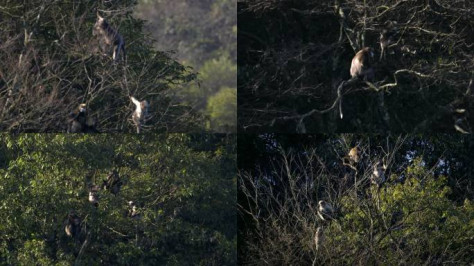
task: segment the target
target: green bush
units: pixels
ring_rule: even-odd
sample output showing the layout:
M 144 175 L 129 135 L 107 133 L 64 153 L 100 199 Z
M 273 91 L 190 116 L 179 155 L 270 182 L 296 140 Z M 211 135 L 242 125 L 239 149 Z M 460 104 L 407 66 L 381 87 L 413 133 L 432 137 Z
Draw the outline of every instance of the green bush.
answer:
M 4 134 L 1 138 L 0 153 L 5 160 L 0 169 L 0 215 L 2 219 L 0 226 L 0 264 L 20 265 L 51 264 L 70 265 L 78 261 L 82 265 L 117 265 L 174 264 L 209 264 L 219 265 L 236 263 L 235 192 L 235 169 L 228 166 L 235 165 L 235 140 L 232 136 L 196 135 L 149 135 L 145 136 L 119 135 L 74 136 L 70 135 L 22 135 L 12 136 Z M 88 188 L 90 184 L 100 185 L 111 169 L 116 169 L 124 183 L 120 192 L 115 196 L 102 188 L 99 192 L 99 204 L 97 208 L 88 202 Z M 64 230 L 67 215 L 72 209 L 82 218 L 81 233 L 77 241 L 66 236 Z M 142 218 L 136 221 L 127 216 L 130 200 L 137 203 Z

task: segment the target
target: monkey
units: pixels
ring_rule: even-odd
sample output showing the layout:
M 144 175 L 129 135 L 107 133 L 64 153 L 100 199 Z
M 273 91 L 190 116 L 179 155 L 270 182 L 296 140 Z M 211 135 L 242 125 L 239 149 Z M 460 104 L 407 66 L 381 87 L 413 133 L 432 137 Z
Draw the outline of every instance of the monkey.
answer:
M 454 126 L 455 130 L 463 134 L 471 134 L 469 129 L 468 131 L 468 127 L 467 123 L 464 123 L 467 121 L 466 118 L 457 118 L 455 121 Z
M 357 144 L 357 145 L 350 149 L 346 156 L 342 157 L 342 164 L 349 167 L 350 168 L 355 171 L 356 176 L 360 168 L 360 164 L 358 167 L 358 165 L 361 160 L 361 152 L 359 148 L 359 144 Z
M 103 189 L 109 189 L 115 181 L 117 178 L 118 174 L 117 170 L 113 169 L 115 170 L 113 170 L 109 172 L 106 180 L 104 180 L 103 187 Z
M 89 194 L 89 202 L 90 202 L 96 207 L 98 207 L 98 197 L 97 192 L 90 191 Z
M 394 21 L 388 21 L 385 23 L 385 27 L 380 34 L 379 39 L 381 50 L 381 52 L 379 60 L 380 61 L 386 57 L 386 50 L 391 43 L 392 43 L 394 38 L 397 33 L 398 29 L 397 28 L 397 23 Z
M 396 33 L 397 32 L 393 29 L 383 29 L 381 33 L 380 34 L 379 39 L 381 50 L 379 61 L 386 58 L 387 48 L 393 43 Z
M 352 78 L 359 77 L 357 78 L 362 78 L 366 81 L 369 80 L 373 80 L 374 76 L 374 71 L 372 67 L 372 63 L 374 56 L 373 49 L 369 47 L 365 47 L 356 53 L 357 54 L 353 57 L 350 70 L 350 74 Z
M 453 110 L 454 129 L 458 132 L 462 133 L 463 134 L 470 134 L 471 130 L 468 123 L 468 114 L 465 108 L 457 108 Z
M 128 217 L 132 218 L 133 219 L 141 219 L 141 215 L 138 211 L 136 204 L 132 201 L 130 201 L 128 202 L 129 208 Z
M 386 50 L 388 46 L 391 42 L 391 38 L 388 36 L 388 32 L 385 28 L 380 34 L 379 40 L 380 42 L 381 52 L 379 60 L 380 61 L 386 57 Z
M 365 81 L 372 81 L 374 78 L 374 70 L 372 66 L 372 62 L 374 57 L 373 49 L 369 47 L 365 47 L 357 52 L 353 58 L 351 63 L 350 74 L 352 79 L 356 78 L 362 79 Z M 339 108 L 340 118 L 343 119 L 342 104 L 342 90 L 347 81 L 342 81 L 337 89 L 337 93 L 339 101 Z
M 86 105 L 85 103 L 81 103 L 75 111 L 71 112 L 69 116 L 69 120 L 68 133 L 78 133 L 83 132 L 84 128 L 85 127 L 87 118 L 86 119 L 87 114 Z
M 412 46 L 408 45 L 404 45 L 400 47 L 400 51 L 401 51 L 403 56 L 405 57 L 409 57 L 414 56 L 417 54 L 417 50 Z
M 65 227 L 65 231 L 67 236 L 72 237 L 76 239 L 79 235 L 81 230 L 80 223 L 81 225 L 81 218 L 73 211 L 72 211 L 68 214 L 67 223 Z
M 328 203 L 322 200 L 321 199 L 318 203 L 318 209 L 317 213 L 320 218 L 324 221 L 326 221 L 330 219 L 334 219 L 334 215 L 335 213 L 334 208 Z
M 149 103 L 145 100 L 141 101 L 141 102 L 132 96 L 130 96 L 131 101 L 136 105 L 136 109 L 132 115 L 132 120 L 134 123 L 137 129 L 137 133 L 141 133 L 141 127 L 148 113 Z
M 98 194 L 99 187 L 95 185 L 92 185 L 89 189 L 89 195 L 88 199 L 90 203 L 94 205 L 96 207 L 98 207 L 99 203 L 99 198 L 97 192 Z
M 380 187 L 385 181 L 385 174 L 386 166 L 381 163 L 382 162 L 378 161 L 374 164 L 373 168 L 373 172 L 371 176 L 371 180 L 372 184 L 377 185 Z
M 126 60 L 125 44 L 124 39 L 121 34 L 109 25 L 107 21 L 97 13 L 97 20 L 93 28 L 93 36 L 97 36 L 99 41 L 99 48 L 104 52 L 104 43 L 106 47 L 113 46 L 113 54 L 112 59 L 116 62 L 119 57 L 121 51 L 122 53 L 122 60 Z
M 319 226 L 321 227 L 317 227 L 316 232 L 314 238 L 314 239 L 316 250 L 319 250 L 323 243 L 325 238 L 323 230 L 323 227 Z
M 86 105 L 85 103 L 81 103 L 76 110 L 70 113 L 69 116 L 69 123 L 67 132 L 70 133 L 98 133 L 98 131 L 95 127 L 95 121 L 87 116 L 87 110 Z
M 120 189 L 123 184 L 123 183 L 120 178 L 117 171 L 115 170 L 114 170 L 110 172 L 107 178 L 107 180 L 104 180 L 102 185 L 103 189 L 108 190 L 115 196 L 119 193 Z
M 348 154 L 350 161 L 355 162 L 353 163 L 358 163 L 360 159 L 359 155 L 359 151 L 357 146 L 356 146 L 352 148 L 351 148 Z

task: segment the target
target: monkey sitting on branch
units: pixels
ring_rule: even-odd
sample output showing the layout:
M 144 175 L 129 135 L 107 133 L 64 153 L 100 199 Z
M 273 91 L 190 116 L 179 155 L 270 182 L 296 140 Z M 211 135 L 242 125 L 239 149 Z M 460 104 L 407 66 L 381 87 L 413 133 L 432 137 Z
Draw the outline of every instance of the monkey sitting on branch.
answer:
M 116 170 L 112 170 L 114 171 L 109 172 L 109 174 L 106 181 L 105 179 L 103 182 L 102 188 L 109 191 L 116 196 L 119 192 L 123 183 L 119 176 L 118 172 Z
M 118 31 L 111 27 L 106 20 L 97 13 L 97 19 L 95 24 L 93 28 L 93 36 L 97 36 L 99 43 L 99 48 L 104 52 L 109 47 L 113 46 L 113 60 L 116 62 L 119 56 L 122 51 L 122 59 L 125 61 L 126 58 L 125 45 L 124 39 L 121 34 L 118 33 Z
M 340 118 L 343 119 L 342 104 L 342 91 L 344 87 L 356 83 L 360 80 L 364 80 L 369 87 L 377 89 L 372 83 L 375 78 L 375 74 L 373 66 L 375 56 L 372 47 L 364 47 L 356 53 L 351 62 L 351 66 L 350 70 L 351 80 L 341 82 L 337 89 L 337 93 L 339 98 L 339 106 Z
M 351 63 L 350 74 L 353 79 L 357 77 L 367 81 L 367 80 L 372 81 L 374 78 L 374 71 L 372 67 L 372 63 L 374 58 L 374 54 L 372 48 L 368 47 L 364 47 L 364 48 L 357 52 L 353 58 Z
M 65 231 L 66 235 L 75 239 L 77 239 L 81 231 L 81 218 L 73 211 L 71 211 L 68 215 L 68 217 L 66 222 Z
M 373 172 L 370 178 L 372 184 L 376 185 L 380 188 L 386 180 L 385 173 L 387 166 L 383 163 L 381 161 L 377 161 L 374 165 L 373 168 Z
M 388 21 L 385 23 L 385 27 L 380 33 L 379 40 L 381 51 L 379 61 L 382 61 L 382 59 L 385 59 L 388 47 L 394 42 L 395 37 L 398 33 L 397 21 Z
M 67 132 L 70 133 L 98 133 L 98 131 L 95 127 L 95 123 L 93 119 L 87 117 L 87 110 L 86 105 L 87 104 L 83 103 L 79 105 L 77 109 L 70 113 L 68 121 L 68 128 Z
M 135 202 L 133 201 L 128 201 L 129 209 L 127 216 L 131 218 L 136 220 L 141 219 L 141 215 L 138 210 L 138 208 Z
M 96 207 L 98 207 L 99 203 L 99 198 L 98 194 L 99 188 L 97 185 L 91 185 L 89 188 L 89 195 L 88 199 L 90 203 Z
M 342 164 L 349 167 L 355 171 L 357 173 L 358 171 L 357 166 L 361 161 L 362 155 L 362 151 L 359 147 L 359 145 L 357 145 L 352 148 L 349 151 L 346 156 L 342 157 Z
M 335 210 L 330 203 L 327 202 L 323 200 L 320 200 L 318 203 L 318 207 L 317 214 L 321 219 L 323 221 L 327 221 L 335 219 L 335 214 L 336 214 Z

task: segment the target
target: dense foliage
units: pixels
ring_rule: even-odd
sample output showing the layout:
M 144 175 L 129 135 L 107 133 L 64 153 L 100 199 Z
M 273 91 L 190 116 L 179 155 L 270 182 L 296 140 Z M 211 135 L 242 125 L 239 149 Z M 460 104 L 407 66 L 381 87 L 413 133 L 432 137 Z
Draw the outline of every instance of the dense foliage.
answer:
M 474 54 L 471 46 L 474 41 L 474 9 L 471 1 L 434 0 L 416 1 L 394 0 L 315 0 L 305 1 L 283 0 L 239 0 L 238 5 L 238 93 L 238 106 L 239 128 L 248 132 L 321 132 L 425 132 L 429 130 L 440 132 L 472 132 L 474 124 L 474 84 L 473 80 Z M 375 79 L 370 83 L 350 78 L 349 72 L 352 58 L 363 47 L 372 47 L 375 51 L 375 57 L 372 64 L 375 71 Z M 393 37 L 382 59 L 379 38 L 386 29 Z M 339 102 L 344 116 L 340 119 Z
M 122 265 L 223 265 L 236 263 L 236 224 L 235 201 L 236 187 L 235 156 L 236 142 L 234 136 L 198 135 L 151 135 L 144 137 L 121 135 L 108 135 L 82 136 L 37 134 L 15 136 L 1 135 L 0 148 L 0 231 L 0 264 L 19 265 Z M 116 169 L 124 184 L 116 196 L 103 189 L 99 190 L 99 203 L 97 209 L 88 200 L 88 186 L 92 183 L 100 186 L 111 169 Z M 82 218 L 81 233 L 76 240 L 65 234 L 65 220 L 72 209 Z M 141 219 L 133 219 L 127 215 L 129 211 L 128 201 L 135 201 Z
M 239 210 L 239 261 L 251 264 L 322 265 L 467 265 L 473 262 L 474 234 L 474 170 L 471 157 L 474 152 L 474 139 L 455 136 L 393 137 L 345 135 L 327 136 L 262 135 L 239 137 Z M 328 202 L 336 209 L 335 219 L 325 221 L 318 217 L 318 203 L 321 199 Z M 385 174 L 387 180 L 380 187 L 372 183 L 373 167 L 380 159 L 386 167 Z M 350 162 L 347 153 L 354 146 L 359 147 L 361 157 L 358 163 Z M 324 240 L 316 247 L 314 238 L 318 227 L 323 231 Z
M 153 50 L 151 38 L 143 31 L 144 21 L 132 16 L 137 0 L 117 1 L 63 1 L 51 0 L 13 1 L 1 0 L 0 5 L 0 96 L 0 130 L 16 132 L 66 132 L 68 114 L 77 108 L 80 103 L 86 103 L 91 117 L 95 120 L 96 128 L 102 132 L 135 132 L 130 116 L 135 107 L 129 99 L 130 95 L 142 100 L 146 99 L 152 105 L 143 131 L 162 132 L 181 132 L 198 131 L 204 129 L 204 118 L 195 111 L 193 106 L 182 102 L 175 96 L 180 88 L 196 78 L 194 71 L 172 59 L 166 52 Z M 97 11 L 106 18 L 111 26 L 124 36 L 127 59 L 114 64 L 111 58 L 112 50 L 111 46 L 106 56 L 98 47 L 98 38 L 93 36 L 92 31 Z
M 141 0 L 137 10 L 137 16 L 147 20 L 147 28 L 156 41 L 155 46 L 158 50 L 175 51 L 179 61 L 186 65 L 191 65 L 198 73 L 199 83 L 191 83 L 180 92 L 181 98 L 187 102 L 196 104 L 197 109 L 207 116 L 207 128 L 214 131 L 235 131 L 237 120 L 236 114 L 237 110 L 236 106 L 237 98 L 236 85 L 237 68 L 236 64 L 237 56 L 237 31 L 236 0 L 185 0 L 163 1 Z

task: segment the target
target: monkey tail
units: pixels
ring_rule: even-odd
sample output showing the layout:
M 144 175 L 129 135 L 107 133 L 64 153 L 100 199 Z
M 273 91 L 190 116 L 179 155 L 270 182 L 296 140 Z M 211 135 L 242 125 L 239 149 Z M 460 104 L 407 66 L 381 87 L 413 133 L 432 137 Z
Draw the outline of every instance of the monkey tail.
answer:
M 342 104 L 342 90 L 344 86 L 345 82 L 346 81 L 342 81 L 338 87 L 337 90 L 337 94 L 339 102 L 339 108 L 340 118 L 343 119 Z
M 339 105 L 340 119 L 343 119 L 342 104 L 342 96 L 341 99 L 339 101 Z

